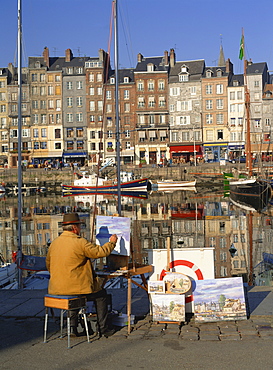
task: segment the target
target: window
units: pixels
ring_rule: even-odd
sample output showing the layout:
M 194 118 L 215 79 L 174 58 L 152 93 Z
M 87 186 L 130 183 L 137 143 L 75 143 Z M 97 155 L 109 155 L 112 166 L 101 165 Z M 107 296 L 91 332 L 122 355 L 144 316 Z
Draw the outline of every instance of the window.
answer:
M 165 107 L 166 106 L 166 102 L 164 97 L 160 97 L 159 100 L 159 107 Z
M 48 103 L 48 108 L 50 109 L 54 109 L 54 101 L 53 100 L 49 100 Z
M 110 84 L 115 84 L 115 79 L 116 78 L 112 77 L 110 79 Z
M 206 102 L 206 109 L 208 110 L 212 109 L 212 100 L 208 100 L 204 101 Z
M 76 122 L 82 122 L 83 120 L 83 113 L 77 113 L 76 116 Z
M 239 126 L 243 126 L 243 118 L 241 117 L 239 118 L 238 119 L 238 124 Z
M 107 90 L 106 93 L 106 99 L 109 99 L 107 100 L 111 99 L 112 96 L 111 91 Z
M 125 144 L 125 149 L 130 149 L 131 147 L 131 143 L 128 141 L 126 141 Z
M 222 113 L 218 113 L 216 116 L 216 123 L 219 124 L 223 124 L 224 122 L 224 115 Z
M 66 146 L 67 144 L 67 150 L 73 150 L 74 148 L 74 142 L 72 141 L 67 141 Z
M 47 149 L 47 142 L 41 142 L 40 144 L 40 148 L 43 149 Z
M 190 140 L 190 136 L 188 131 L 182 131 L 182 141 L 189 141 Z
M 83 81 L 77 81 L 76 84 L 76 89 L 82 89 L 83 87 Z
M 124 111 L 126 112 L 130 112 L 130 103 L 125 103 L 124 106 Z
M 172 87 L 174 88 L 170 88 L 170 95 L 172 96 L 176 96 L 180 95 L 180 88 L 178 87 Z
M 223 130 L 217 130 L 217 140 L 223 140 Z
M 101 111 L 103 110 L 103 101 L 98 101 L 98 110 Z
M 83 105 L 83 97 L 79 96 L 81 97 L 78 97 L 76 98 L 77 106 L 80 107 Z
M 216 94 L 223 94 L 223 84 L 217 84 L 216 87 Z
M 259 87 L 260 85 L 259 81 L 257 80 L 255 81 L 254 82 L 254 87 Z
M 73 85 L 71 81 L 69 81 L 66 83 L 67 89 L 68 90 L 72 90 L 73 89 Z
M 34 109 L 38 109 L 38 101 L 37 100 L 33 100 L 32 103 L 32 108 Z
M 180 74 L 179 77 L 179 81 L 182 82 L 189 81 L 189 75 L 187 74 Z
M 48 95 L 54 95 L 54 87 L 52 86 L 48 86 Z
M 90 73 L 89 76 L 89 82 L 94 82 L 94 73 Z
M 90 111 L 94 111 L 95 109 L 95 101 L 90 101 L 89 106 Z
M 206 124 L 212 124 L 213 122 L 213 118 L 212 114 L 206 114 Z
M 94 87 L 90 87 L 89 90 L 89 95 L 93 96 L 95 91 Z
M 102 75 L 103 74 L 99 73 L 97 75 L 97 82 L 101 82 L 102 80 Z
M 40 148 L 39 142 L 34 142 L 34 149 L 36 150 Z
M 71 113 L 67 113 L 67 122 L 73 122 L 73 114 Z
M 154 89 L 154 81 L 149 81 L 148 84 L 148 91 L 153 91 Z
M 212 85 L 206 85 L 206 94 L 212 94 Z
M 96 122 L 95 121 L 95 116 L 94 115 L 90 115 L 90 117 L 89 121 L 92 123 Z
M 41 100 L 40 103 L 40 109 L 46 109 L 46 101 L 45 100 Z
M 41 124 L 46 124 L 46 114 L 41 114 Z
M 173 142 L 177 142 L 178 140 L 178 136 L 179 138 L 178 133 L 179 132 L 171 132 L 171 137 Z
M 242 100 L 242 91 L 237 91 L 237 98 L 238 100 Z
M 260 94 L 259 93 L 255 93 L 254 96 L 254 100 L 258 101 L 260 98 Z
M 41 131 L 41 137 L 43 138 L 47 137 L 47 129 L 46 128 L 42 128 Z
M 60 139 L 61 137 L 61 129 L 57 129 L 53 130 L 55 131 L 55 139 Z
M 90 139 L 95 139 L 95 131 L 90 131 Z
M 216 99 L 216 108 L 219 109 L 223 109 L 223 99 Z
M 84 142 L 81 140 L 79 141 L 77 141 L 77 150 L 82 150 L 84 146 Z
M 61 80 L 61 76 L 60 75 L 56 75 L 55 78 L 55 82 L 60 82 Z
M 129 90 L 124 90 L 124 99 L 129 99 Z
M 256 119 L 254 120 L 255 126 L 255 128 L 260 128 L 261 126 L 260 122 L 262 121 L 260 119 Z
M 143 91 L 144 89 L 144 85 L 142 81 L 139 81 L 137 86 L 137 90 L 139 91 Z
M 155 106 L 155 102 L 154 97 L 149 97 L 148 106 L 149 107 L 154 107 Z M 143 104 L 144 104 L 144 100 L 143 102 L 140 103 Z M 140 105 L 143 106 L 145 105 Z
M 31 76 L 31 81 L 33 82 L 37 82 L 38 81 L 38 77 L 37 73 L 33 74 Z
M 125 138 L 130 138 L 130 131 L 129 130 L 125 130 L 124 135 L 125 133 Z
M 159 81 L 158 84 L 158 90 L 161 91 L 165 90 L 165 82 L 163 81 Z
M 67 107 L 72 107 L 73 105 L 73 98 L 72 97 L 68 97 L 67 100 Z
M 230 126 L 235 126 L 236 124 L 236 118 L 231 118 L 230 121 Z
M 76 137 L 83 137 L 83 128 L 77 128 L 76 131 Z
M 207 130 L 206 133 L 206 140 L 209 141 L 213 141 L 213 130 Z
M 196 86 L 192 86 L 191 85 L 190 90 L 191 95 L 196 95 Z
M 102 87 L 98 87 L 97 90 L 97 95 L 102 95 Z
M 265 126 L 270 126 L 270 118 L 266 118 L 265 121 Z
M 112 105 L 111 104 L 107 104 L 106 107 L 106 111 L 107 113 L 111 113 L 112 111 Z
M 235 92 L 233 91 L 231 92 L 230 93 L 230 100 L 235 100 Z

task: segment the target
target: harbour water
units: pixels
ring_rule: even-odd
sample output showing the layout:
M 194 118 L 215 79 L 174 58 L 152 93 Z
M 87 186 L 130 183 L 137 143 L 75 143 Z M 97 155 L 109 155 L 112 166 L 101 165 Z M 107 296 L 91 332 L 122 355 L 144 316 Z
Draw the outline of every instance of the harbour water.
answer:
M 131 218 L 131 257 L 134 262 L 147 263 L 148 249 L 163 249 L 167 247 L 167 239 L 171 241 L 171 248 L 214 248 L 215 278 L 237 276 L 242 276 L 245 283 L 252 285 L 272 285 L 273 247 L 271 242 L 273 234 L 272 228 L 273 222 L 270 208 L 264 213 L 250 212 L 234 206 L 225 195 L 222 185 L 208 188 L 196 188 L 196 191 L 178 191 L 163 193 L 155 192 L 149 193 L 147 199 L 122 197 L 122 216 Z M 81 234 L 92 240 L 95 196 L 62 197 L 61 195 L 44 193 L 24 197 L 22 223 L 22 250 L 25 255 L 45 256 L 50 242 L 62 232 L 61 223 L 64 212 L 77 211 L 86 222 Z M 0 201 L 0 252 L 4 261 L 11 262 L 12 252 L 17 250 L 17 196 L 9 197 L 3 196 Z M 96 214 L 110 216 L 117 213 L 117 200 L 115 196 L 104 196 L 98 195 L 96 201 Z

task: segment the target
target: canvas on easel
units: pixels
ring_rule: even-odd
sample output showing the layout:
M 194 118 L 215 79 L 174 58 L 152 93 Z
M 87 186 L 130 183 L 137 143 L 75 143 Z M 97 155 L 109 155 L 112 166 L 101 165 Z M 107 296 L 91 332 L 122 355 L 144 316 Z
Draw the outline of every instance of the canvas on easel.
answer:
M 96 216 L 96 243 L 102 245 L 109 241 L 109 239 L 112 234 L 116 234 L 118 238 L 115 249 L 112 251 L 111 255 L 107 257 L 107 264 L 110 270 L 116 270 L 122 267 L 127 267 L 128 265 L 130 253 L 130 230 L 131 222 L 130 218 L 126 217 L 106 216 Z
M 163 281 L 148 281 L 148 293 L 157 293 L 161 294 L 165 293 L 165 282 Z

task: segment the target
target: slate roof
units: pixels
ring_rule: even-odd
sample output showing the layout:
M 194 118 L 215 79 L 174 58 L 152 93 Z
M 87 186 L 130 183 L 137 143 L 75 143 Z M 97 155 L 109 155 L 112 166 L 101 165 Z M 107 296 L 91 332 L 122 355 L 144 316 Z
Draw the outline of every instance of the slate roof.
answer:
M 266 69 L 267 71 L 267 64 L 266 62 L 263 62 L 259 63 L 253 63 L 247 66 L 247 75 L 252 74 L 262 74 Z
M 181 67 L 185 65 L 188 69 L 189 76 L 189 81 L 197 80 L 201 80 L 200 79 L 203 73 L 205 66 L 205 62 L 202 58 L 202 60 L 186 61 L 176 62 L 174 66 L 170 69 L 169 78 L 169 83 L 172 83 L 179 82 L 179 74 L 181 71 Z
M 164 61 L 164 57 L 143 57 L 141 62 L 138 62 L 136 67 L 135 72 L 147 72 L 147 65 L 149 64 L 153 64 L 154 66 L 154 72 L 165 71 L 167 72 L 169 67 L 168 65 L 166 66 L 165 67 Z
M 229 86 L 234 86 L 234 81 L 238 81 L 239 85 L 239 86 L 243 86 L 244 84 L 244 76 L 243 74 L 240 74 L 236 75 L 232 75 L 231 80 L 229 82 Z
M 118 72 L 119 84 L 125 83 L 124 82 L 124 78 L 127 77 L 129 78 L 129 83 L 135 82 L 134 81 L 134 75 L 135 69 L 131 68 L 126 69 L 126 68 L 122 69 L 119 69 Z M 115 77 L 115 70 L 111 70 L 109 74 L 109 80 L 111 77 Z

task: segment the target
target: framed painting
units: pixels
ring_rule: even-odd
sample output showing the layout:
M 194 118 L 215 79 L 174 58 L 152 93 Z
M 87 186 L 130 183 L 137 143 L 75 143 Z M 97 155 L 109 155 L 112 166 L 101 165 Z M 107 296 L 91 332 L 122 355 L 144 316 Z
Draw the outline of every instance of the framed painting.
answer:
M 163 281 L 148 281 L 148 293 L 161 293 L 161 294 L 165 293 L 165 282 Z
M 108 242 L 111 235 L 115 234 L 119 237 L 115 248 L 112 254 L 115 254 L 125 256 L 130 256 L 130 228 L 131 222 L 130 218 L 125 217 L 105 216 L 96 216 L 96 243 L 101 245 L 101 246 Z
M 196 322 L 210 322 L 223 321 L 246 320 L 247 318 L 245 298 L 242 277 L 234 277 L 232 278 L 226 278 L 203 280 L 196 281 L 196 286 L 194 292 L 194 313 Z
M 149 297 L 151 297 L 151 308 L 153 320 L 154 321 L 180 322 L 185 321 L 185 295 L 169 294 L 153 294 Z
M 166 275 L 162 278 L 165 283 L 166 287 L 166 291 L 167 293 L 178 294 L 183 294 L 189 292 L 191 288 L 191 279 L 186 275 L 181 273 L 173 272 L 166 272 Z

